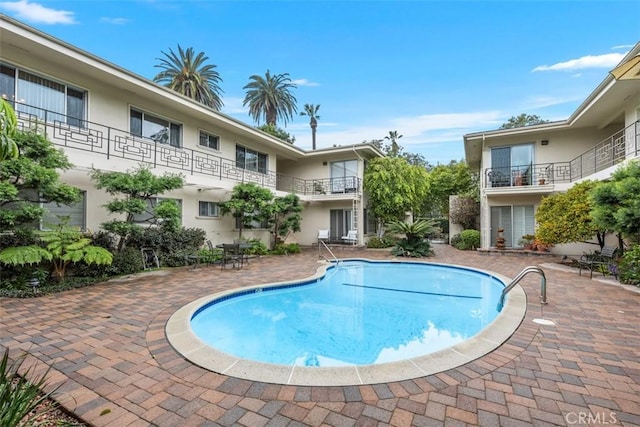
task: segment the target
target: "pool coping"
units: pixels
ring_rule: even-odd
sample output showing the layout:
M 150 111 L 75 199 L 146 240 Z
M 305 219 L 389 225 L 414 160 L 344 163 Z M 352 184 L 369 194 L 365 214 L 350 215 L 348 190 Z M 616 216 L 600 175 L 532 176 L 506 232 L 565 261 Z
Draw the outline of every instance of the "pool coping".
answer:
M 261 284 L 223 291 L 200 298 L 179 308 L 168 320 L 165 326 L 166 337 L 172 347 L 187 360 L 205 369 L 229 376 L 255 381 L 287 385 L 310 386 L 346 386 L 385 383 L 413 379 L 434 374 L 458 367 L 481 357 L 496 349 L 514 333 L 525 317 L 527 304 L 526 295 L 521 286 L 517 285 L 511 290 L 502 310 L 494 320 L 480 332 L 469 339 L 442 350 L 414 358 L 381 364 L 337 367 L 313 367 L 278 365 L 239 358 L 211 347 L 198 338 L 191 329 L 191 320 L 194 314 L 205 305 L 215 300 L 241 292 L 274 287 L 279 287 L 313 281 L 325 275 L 327 270 L 333 264 L 326 261 L 319 261 L 320 265 L 315 274 L 306 278 L 289 281 Z M 450 264 L 418 261 L 390 260 L 381 261 L 362 258 L 349 258 L 349 259 L 369 262 L 402 263 L 417 263 L 458 268 L 471 271 L 477 271 L 500 280 L 506 285 L 511 281 L 508 277 L 491 271 Z

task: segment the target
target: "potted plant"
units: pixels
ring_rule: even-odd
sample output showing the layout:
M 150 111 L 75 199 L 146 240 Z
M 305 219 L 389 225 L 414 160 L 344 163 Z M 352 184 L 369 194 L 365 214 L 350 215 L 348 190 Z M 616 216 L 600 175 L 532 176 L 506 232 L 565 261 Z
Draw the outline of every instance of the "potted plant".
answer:
M 533 242 L 533 250 L 537 250 L 539 252 L 547 252 L 552 245 L 549 244 L 544 242 L 537 238 L 535 238 Z
M 530 234 L 526 234 L 522 236 L 523 237 L 519 240 L 519 244 L 526 250 L 533 250 L 533 243 L 535 239 L 535 236 Z
M 523 184 L 523 177 L 521 171 L 516 171 L 514 178 L 514 185 L 518 186 L 522 186 Z
M 546 173 L 542 172 L 539 175 L 538 184 L 541 185 L 545 185 L 546 181 Z

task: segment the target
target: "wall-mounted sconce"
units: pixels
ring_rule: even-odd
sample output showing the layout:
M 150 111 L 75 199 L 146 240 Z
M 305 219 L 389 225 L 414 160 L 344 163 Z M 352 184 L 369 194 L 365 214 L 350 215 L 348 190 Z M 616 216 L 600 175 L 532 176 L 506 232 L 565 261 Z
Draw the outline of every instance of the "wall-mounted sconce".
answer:
M 541 145 L 545 146 L 549 144 L 549 140 L 541 140 Z
M 322 165 L 323 163 L 323 166 L 327 166 L 327 161 L 323 161 Z

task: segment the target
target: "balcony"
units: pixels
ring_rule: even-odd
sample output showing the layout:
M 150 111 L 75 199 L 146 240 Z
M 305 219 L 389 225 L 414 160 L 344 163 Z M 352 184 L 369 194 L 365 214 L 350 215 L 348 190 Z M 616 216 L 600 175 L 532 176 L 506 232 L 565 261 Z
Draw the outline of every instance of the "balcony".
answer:
M 599 143 L 591 149 L 567 162 L 558 162 L 513 166 L 509 168 L 489 168 L 485 170 L 484 179 L 484 188 L 491 189 L 496 189 L 496 192 L 504 192 L 499 189 L 510 192 L 517 191 L 535 192 L 539 191 L 546 192 L 554 191 L 551 184 L 568 183 L 590 177 L 627 159 L 634 158 L 640 156 L 640 120 L 617 132 Z
M 356 176 L 325 179 L 303 179 L 272 171 L 255 171 L 240 167 L 234 159 L 228 159 L 195 149 L 174 146 L 149 138 L 134 135 L 129 132 L 96 123 L 67 116 L 47 110 L 13 102 L 21 131 L 36 129 L 44 134 L 51 142 L 68 150 L 77 150 L 91 153 L 106 160 L 123 159 L 133 161 L 132 166 L 142 164 L 155 168 L 161 167 L 192 175 L 199 175 L 223 181 L 242 182 L 252 182 L 264 187 L 300 195 L 318 196 L 319 194 L 332 195 L 358 195 L 361 191 L 361 180 Z

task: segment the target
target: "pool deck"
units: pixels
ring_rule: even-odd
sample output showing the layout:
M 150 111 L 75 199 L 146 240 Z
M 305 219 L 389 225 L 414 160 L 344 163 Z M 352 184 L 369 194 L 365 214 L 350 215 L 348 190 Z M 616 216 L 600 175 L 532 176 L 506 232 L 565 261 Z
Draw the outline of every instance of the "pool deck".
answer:
M 164 326 L 171 315 L 183 305 L 210 294 L 244 286 L 303 278 L 314 274 L 319 264 L 315 249 L 298 255 L 254 259 L 241 270 L 222 270 L 214 266 L 147 273 L 71 291 L 32 299 L 0 299 L 0 347 L 9 347 L 14 355 L 21 350 L 29 351 L 28 365 L 38 362 L 38 368 L 53 367 L 49 374 L 51 385 L 60 385 L 57 395 L 62 404 L 88 424 L 99 426 L 323 426 L 376 426 L 479 425 L 483 426 L 574 425 L 640 425 L 640 293 L 636 287 L 620 285 L 611 279 L 581 277 L 574 271 L 554 264 L 555 259 L 537 257 L 491 256 L 459 251 L 445 245 L 433 245 L 437 255 L 429 260 L 490 270 L 512 278 L 527 265 L 541 265 L 547 276 L 548 306 L 539 305 L 539 276 L 529 275 L 521 283 L 527 295 L 527 314 L 515 333 L 498 349 L 456 368 L 416 379 L 368 385 L 340 386 L 293 386 L 251 381 L 210 372 L 183 359 L 166 340 Z M 388 251 L 347 248 L 335 251 L 338 257 L 391 258 Z M 534 319 L 552 320 L 553 325 L 537 324 Z

